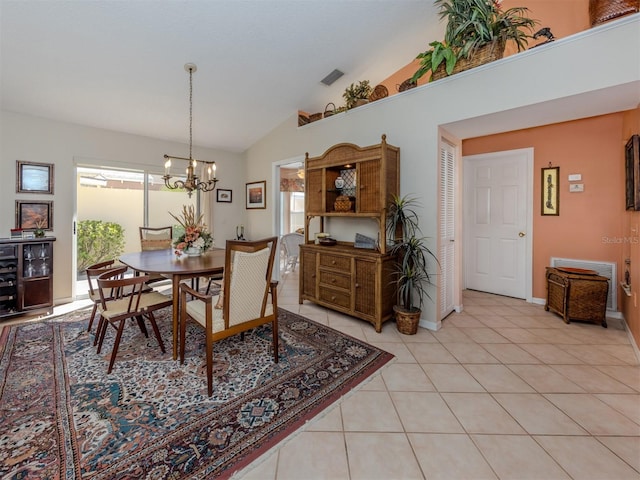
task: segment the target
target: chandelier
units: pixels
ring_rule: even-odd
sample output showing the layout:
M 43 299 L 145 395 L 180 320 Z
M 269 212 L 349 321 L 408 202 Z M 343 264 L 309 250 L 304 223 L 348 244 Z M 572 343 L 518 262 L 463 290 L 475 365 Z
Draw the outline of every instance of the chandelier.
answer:
M 165 173 L 163 177 L 166 187 L 170 189 L 183 189 L 187 191 L 189 197 L 191 197 L 193 191 L 196 190 L 207 192 L 214 190 L 218 181 L 216 177 L 216 162 L 197 160 L 193 158 L 192 151 L 193 95 L 193 88 L 192 84 L 193 74 L 197 70 L 197 66 L 192 63 L 187 63 L 184 67 L 189 74 L 189 158 L 165 155 L 166 161 L 164 165 L 165 169 Z M 185 180 L 179 179 L 171 181 L 172 176 L 171 171 L 172 160 L 188 161 Z M 199 161 L 202 166 L 200 175 L 197 171 Z

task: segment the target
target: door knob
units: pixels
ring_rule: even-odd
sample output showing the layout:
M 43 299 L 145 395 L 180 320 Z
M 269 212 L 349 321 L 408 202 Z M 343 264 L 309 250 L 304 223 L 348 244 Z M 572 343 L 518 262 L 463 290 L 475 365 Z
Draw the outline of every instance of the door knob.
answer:
M 523 233 L 522 231 L 518 233 L 519 237 L 524 237 L 526 235 L 524 231 Z

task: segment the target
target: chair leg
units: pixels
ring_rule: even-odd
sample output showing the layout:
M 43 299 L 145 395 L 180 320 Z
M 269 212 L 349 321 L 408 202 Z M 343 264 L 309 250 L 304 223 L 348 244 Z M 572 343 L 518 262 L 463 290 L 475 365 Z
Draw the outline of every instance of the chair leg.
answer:
M 94 346 L 97 346 L 99 341 L 100 333 L 102 329 L 104 321 L 106 321 L 104 319 L 100 314 L 100 316 L 96 330 L 96 332 L 94 340 Z
M 179 323 L 180 333 L 179 338 L 180 346 L 179 344 L 180 356 L 180 364 L 184 364 L 185 350 L 186 330 L 187 316 L 185 311 L 184 311 L 186 307 L 182 306 L 180 314 Z M 186 301 L 183 296 L 182 301 Z
M 122 319 L 119 324 L 116 336 L 113 347 L 109 365 L 107 374 L 110 374 L 114 365 L 121 337 L 123 332 L 124 326 L 126 319 Z
M 98 335 L 95 340 L 98 340 L 97 354 L 100 354 L 102 346 L 109 323 L 109 321 L 101 317 L 100 322 Z
M 148 332 L 144 323 L 144 320 L 142 315 L 135 317 L 140 330 L 145 336 L 147 338 L 149 337 Z
M 90 318 L 87 330 L 89 332 L 91 331 L 92 325 L 94 321 L 95 315 L 97 311 L 97 303 L 94 302 L 94 303 L 90 317 Z
M 159 330 L 153 314 L 153 312 L 149 311 L 147 315 L 152 326 L 153 330 L 155 334 L 160 347 L 162 353 L 165 353 L 165 349 Z

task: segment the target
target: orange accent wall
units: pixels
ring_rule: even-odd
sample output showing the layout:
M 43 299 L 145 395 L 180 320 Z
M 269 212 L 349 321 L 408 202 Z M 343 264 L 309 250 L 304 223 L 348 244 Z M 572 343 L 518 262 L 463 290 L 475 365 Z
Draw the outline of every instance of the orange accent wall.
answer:
M 589 0 L 502 0 L 502 8 L 525 7 L 529 9 L 527 16 L 539 21 L 535 29 L 531 34 L 544 27 L 549 27 L 556 39 L 562 38 L 590 28 L 589 11 Z M 380 83 L 386 86 L 390 95 L 397 93 L 397 86 L 407 79 L 412 77 L 419 67 L 419 61 L 414 59 L 420 51 L 410 52 L 408 58 L 414 58 L 404 67 Z M 517 48 L 513 45 L 508 45 L 505 51 L 505 56 L 517 53 Z M 441 38 L 425 38 L 423 50 L 428 50 L 430 42 L 437 40 L 444 40 Z M 529 40 L 529 48 L 546 40 L 544 37 L 536 40 Z M 426 83 L 430 75 L 426 75 L 418 81 L 419 85 Z
M 640 291 L 640 211 L 626 211 L 623 216 L 623 230 L 624 238 L 628 240 L 622 244 L 621 261 L 621 278 L 624 280 L 625 260 L 630 260 L 628 265 L 631 281 L 631 298 L 621 291 L 619 305 L 631 332 L 634 337 L 636 345 L 640 345 L 640 301 L 639 297 Z M 634 134 L 640 134 L 640 106 L 634 110 L 623 113 L 623 139 L 628 139 Z
M 462 147 L 463 156 L 530 147 L 534 148 L 533 225 L 533 297 L 546 298 L 545 267 L 549 265 L 551 256 L 585 260 L 616 262 L 619 277 L 614 286 L 619 289 L 619 280 L 623 271 L 622 253 L 624 244 L 623 220 L 626 216 L 624 188 L 625 183 L 624 160 L 625 135 L 624 130 L 625 112 L 465 140 Z M 559 216 L 541 216 L 542 196 L 541 169 L 550 165 L 560 167 L 559 184 Z M 585 191 L 578 193 L 569 193 L 569 183 L 582 183 Z M 582 179 L 577 182 L 568 182 L 568 174 L 582 174 Z M 618 299 L 623 294 L 619 290 Z

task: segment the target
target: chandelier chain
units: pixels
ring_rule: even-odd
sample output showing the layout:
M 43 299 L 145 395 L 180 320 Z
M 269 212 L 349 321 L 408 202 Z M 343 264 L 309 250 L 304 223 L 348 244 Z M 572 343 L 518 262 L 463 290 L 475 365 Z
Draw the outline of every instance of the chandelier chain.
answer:
M 193 160 L 192 151 L 192 131 L 193 109 L 193 100 L 192 102 L 193 94 L 193 84 L 192 80 L 193 74 L 193 68 L 189 68 L 189 81 L 190 85 L 189 92 L 189 103 L 190 107 L 189 114 L 189 158 Z

